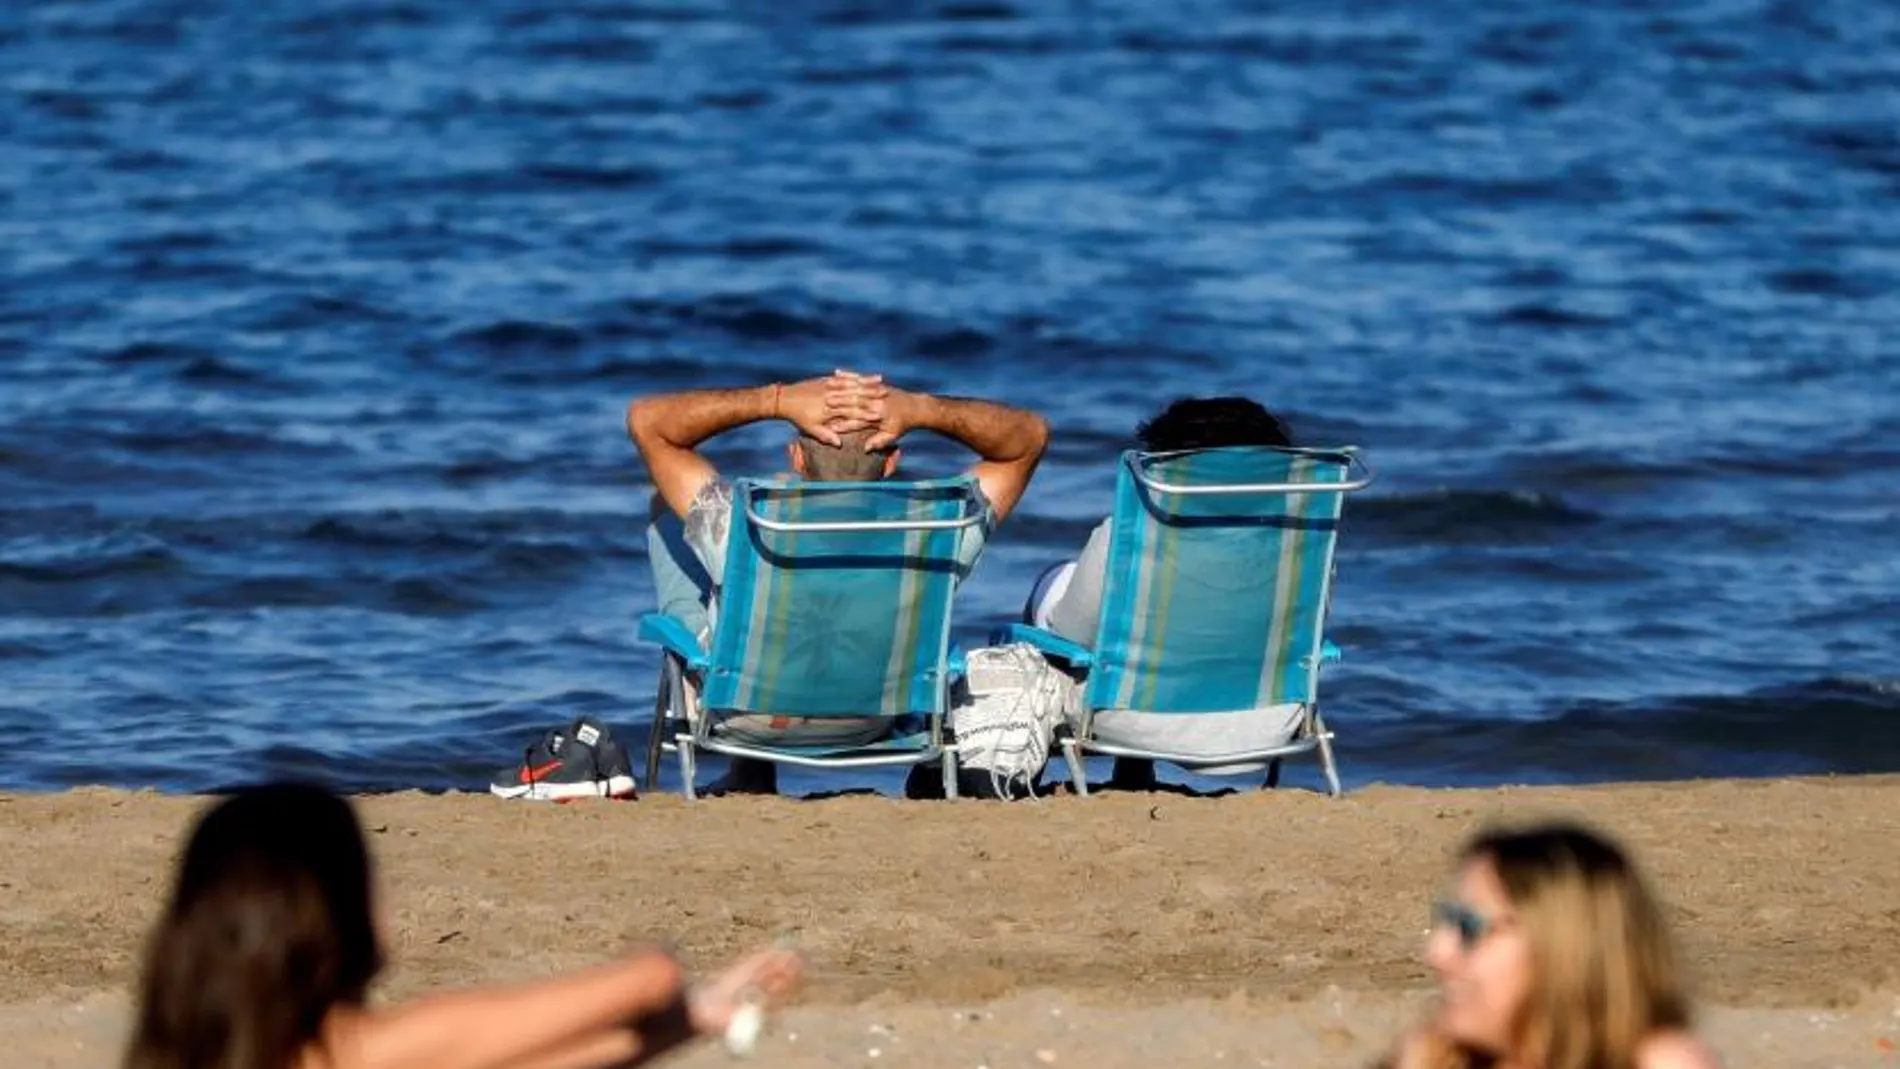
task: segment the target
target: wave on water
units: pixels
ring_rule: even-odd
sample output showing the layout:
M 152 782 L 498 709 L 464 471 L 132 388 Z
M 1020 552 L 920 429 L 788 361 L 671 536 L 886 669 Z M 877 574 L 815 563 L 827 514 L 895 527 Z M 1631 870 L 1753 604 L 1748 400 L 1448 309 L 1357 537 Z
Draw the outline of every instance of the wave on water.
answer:
M 825 346 L 824 368 L 847 362 L 882 367 L 897 352 L 916 365 L 909 381 L 920 386 L 956 381 L 961 370 L 1000 370 L 1030 362 L 1048 366 L 1076 366 L 1124 376 L 1164 366 L 1181 379 L 1173 394 L 1188 395 L 1193 376 L 1220 371 L 1223 362 L 1207 352 L 1185 347 L 1130 343 L 1078 333 L 1030 315 L 983 321 L 959 321 L 887 307 L 777 292 L 761 294 L 718 293 L 690 302 L 637 298 L 591 308 L 584 316 L 562 321 L 504 319 L 464 327 L 415 354 L 419 362 L 458 372 L 492 376 L 514 385 L 585 385 L 613 379 L 667 384 L 704 379 L 710 369 L 703 359 L 687 355 L 696 345 L 713 342 L 740 347 L 727 368 L 754 367 L 780 376 L 809 365 L 788 354 L 787 347 Z M 663 347 L 631 359 L 624 346 L 643 339 Z M 1129 384 L 1149 404 L 1154 399 L 1131 380 Z
M 1891 771 L 1891 740 L 1900 716 L 1900 680 L 1880 677 L 1828 676 L 1733 695 L 1711 694 L 1615 702 L 1582 702 L 1558 708 L 1541 717 L 1501 720 L 1478 726 L 1455 719 L 1420 716 L 1380 724 L 1354 740 L 1355 748 L 1374 761 L 1435 782 L 1588 782 L 1606 779 L 1677 779 L 1705 777 L 1715 768 L 1732 775 L 1767 776 Z
M 26 584 L 53 584 L 86 583 L 130 577 L 159 577 L 178 570 L 184 564 L 179 557 L 159 541 L 148 536 L 115 534 L 72 542 L 43 542 L 36 540 L 9 548 L 4 556 L 0 556 L 0 583 L 11 581 Z
M 12 535 L 0 524 L 0 589 L 10 592 L 12 614 L 23 617 L 112 617 L 167 610 L 344 607 L 409 615 L 469 614 L 535 598 L 535 591 L 576 581 L 583 575 L 635 574 L 646 554 L 642 523 L 632 517 L 542 510 L 482 511 L 391 510 L 315 516 L 285 513 L 128 521 L 80 508 L 39 513 L 29 534 Z M 233 554 L 245 554 L 255 562 L 234 571 L 228 562 Z
M 1556 535 L 1602 523 L 1601 514 L 1566 503 L 1560 495 L 1522 491 L 1464 491 L 1443 489 L 1430 492 L 1367 496 L 1350 504 L 1348 521 L 1352 539 L 1443 544 L 1484 543 L 1540 543 Z

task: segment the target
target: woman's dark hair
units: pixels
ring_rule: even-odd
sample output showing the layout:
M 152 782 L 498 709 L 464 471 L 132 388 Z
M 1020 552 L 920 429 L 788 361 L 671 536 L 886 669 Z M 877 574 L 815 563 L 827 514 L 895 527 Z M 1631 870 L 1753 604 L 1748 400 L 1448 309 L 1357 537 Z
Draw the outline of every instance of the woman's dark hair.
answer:
M 1284 423 L 1260 404 L 1245 397 L 1229 396 L 1206 398 L 1184 398 L 1176 400 L 1137 429 L 1136 436 L 1140 447 L 1146 452 L 1163 452 L 1236 446 L 1291 447 L 1291 437 Z
M 348 803 L 317 787 L 277 784 L 244 789 L 218 803 L 197 822 L 186 847 L 171 897 L 147 945 L 134 1033 L 124 1061 L 124 1069 L 288 1069 L 320 1034 L 324 1017 L 338 1004 L 360 1005 L 382 962 L 371 898 L 370 863 L 358 821 Z

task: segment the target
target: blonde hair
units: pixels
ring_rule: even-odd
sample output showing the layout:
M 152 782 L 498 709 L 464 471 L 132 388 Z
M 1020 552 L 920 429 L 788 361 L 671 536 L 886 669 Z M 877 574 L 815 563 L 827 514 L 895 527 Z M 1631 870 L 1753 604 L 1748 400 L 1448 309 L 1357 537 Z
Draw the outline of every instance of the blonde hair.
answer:
M 1512 1027 L 1516 1043 L 1528 1063 L 1544 1069 L 1633 1069 L 1640 1046 L 1657 1033 L 1689 1028 L 1692 1013 L 1683 973 L 1660 905 L 1636 866 L 1614 842 L 1588 829 L 1563 822 L 1487 830 L 1474 837 L 1460 853 L 1461 863 L 1488 863 L 1502 886 L 1528 942 L 1533 975 L 1530 992 Z M 1436 1039 L 1425 1062 L 1435 1069 L 1480 1069 L 1493 1061 L 1489 1055 L 1460 1048 Z

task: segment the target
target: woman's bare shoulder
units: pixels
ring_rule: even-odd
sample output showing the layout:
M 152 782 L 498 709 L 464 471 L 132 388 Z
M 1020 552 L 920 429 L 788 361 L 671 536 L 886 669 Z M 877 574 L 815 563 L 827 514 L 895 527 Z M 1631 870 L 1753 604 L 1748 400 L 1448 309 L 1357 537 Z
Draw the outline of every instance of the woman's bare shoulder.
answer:
M 1636 1069 L 1720 1069 L 1720 1061 L 1709 1047 L 1692 1033 L 1684 1030 L 1672 1030 L 1658 1033 L 1645 1040 L 1637 1050 Z
M 1375 1064 L 1376 1069 L 1437 1069 L 1444 1064 L 1448 1046 L 1429 1028 L 1419 1027 L 1409 1030 L 1401 1036 L 1387 1055 Z

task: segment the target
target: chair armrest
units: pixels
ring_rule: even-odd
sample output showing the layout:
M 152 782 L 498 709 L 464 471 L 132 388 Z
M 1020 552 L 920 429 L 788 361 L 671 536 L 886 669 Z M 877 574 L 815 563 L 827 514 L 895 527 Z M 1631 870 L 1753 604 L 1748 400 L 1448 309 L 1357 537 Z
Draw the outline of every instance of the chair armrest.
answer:
M 1017 642 L 1029 644 L 1047 656 L 1065 662 L 1075 668 L 1087 668 L 1093 665 L 1093 654 L 1087 647 L 1063 638 L 1051 632 L 1025 624 L 1013 623 L 997 629 L 993 634 L 993 641 L 1000 643 Z
M 958 644 L 952 643 L 948 649 L 947 660 L 949 679 L 953 682 L 967 675 L 967 655 Z
M 699 671 L 709 666 L 709 656 L 696 635 L 679 619 L 663 613 L 644 613 L 638 621 L 638 637 L 642 640 L 654 643 L 680 658 L 690 670 Z

